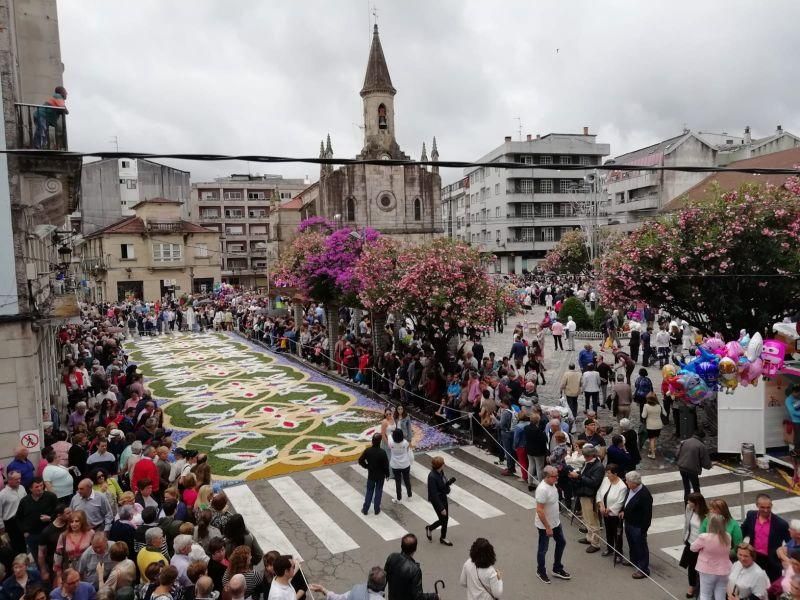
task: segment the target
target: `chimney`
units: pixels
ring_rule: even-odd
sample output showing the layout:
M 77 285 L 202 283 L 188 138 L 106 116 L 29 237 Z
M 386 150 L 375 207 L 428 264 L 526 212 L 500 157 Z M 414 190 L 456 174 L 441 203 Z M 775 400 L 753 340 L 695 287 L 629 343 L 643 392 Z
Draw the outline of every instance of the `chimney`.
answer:
M 507 142 L 511 142 L 512 138 L 511 136 L 505 136 L 504 141 Z
M 751 132 L 750 126 L 749 125 L 745 127 L 744 134 L 744 143 L 749 145 L 752 141 Z
M 778 134 L 784 133 L 781 125 L 777 125 L 776 132 Z
M 526 141 L 530 141 L 532 140 L 532 136 L 531 134 L 527 134 L 526 139 Z
M 537 132 L 536 137 L 537 140 L 541 138 L 540 133 L 539 135 Z
M 583 129 L 583 134 L 584 136 L 588 136 L 589 134 L 589 127 L 584 126 Z

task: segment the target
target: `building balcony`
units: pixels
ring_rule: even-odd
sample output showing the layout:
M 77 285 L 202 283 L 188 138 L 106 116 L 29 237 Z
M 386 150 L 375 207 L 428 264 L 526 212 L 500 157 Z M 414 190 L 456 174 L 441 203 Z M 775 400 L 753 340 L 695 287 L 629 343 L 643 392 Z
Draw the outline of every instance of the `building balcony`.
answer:
M 183 231 L 184 227 L 183 223 L 180 221 L 147 221 L 146 226 L 148 231 L 160 233 L 177 233 Z
M 208 203 L 219 203 L 220 201 L 219 197 L 218 196 L 208 197 L 204 197 L 200 196 L 198 200 L 201 202 Z
M 247 232 L 233 232 L 225 231 L 222 235 L 224 239 L 243 239 L 247 237 Z
M 243 220 L 247 217 L 244 215 L 230 215 L 226 214 L 224 218 L 227 220 L 234 221 L 239 220 Z
M 502 249 L 509 252 L 516 251 L 552 250 L 558 242 L 553 240 L 548 240 L 546 241 L 540 238 L 509 238 Z
M 216 223 L 222 220 L 221 214 L 200 214 L 199 218 L 200 218 L 201 222 L 212 222 Z
M 609 212 L 613 214 L 617 213 L 632 212 L 647 210 L 654 210 L 659 208 L 659 198 L 658 194 L 652 194 L 647 196 L 634 199 L 630 201 L 622 203 L 614 203 L 609 206 Z
M 610 193 L 618 193 L 646 187 L 658 186 L 661 182 L 661 172 L 656 172 L 624 171 L 620 172 L 613 172 L 607 181 L 608 189 Z
M 571 169 L 580 165 L 565 165 L 571 168 L 568 170 L 558 170 L 558 165 L 553 169 L 536 168 L 535 165 L 530 168 L 508 169 L 506 172 L 506 178 L 511 184 L 516 179 L 581 179 L 587 174 L 593 170 L 594 166 L 585 165 L 581 165 L 581 168 Z
M 81 269 L 85 272 L 93 272 L 106 271 L 108 268 L 108 264 L 107 260 L 103 257 L 93 257 L 91 258 L 83 258 L 80 263 Z
M 66 120 L 67 113 L 66 109 L 52 106 L 16 103 L 18 147 L 22 149 L 51 150 L 64 151 L 68 150 Z

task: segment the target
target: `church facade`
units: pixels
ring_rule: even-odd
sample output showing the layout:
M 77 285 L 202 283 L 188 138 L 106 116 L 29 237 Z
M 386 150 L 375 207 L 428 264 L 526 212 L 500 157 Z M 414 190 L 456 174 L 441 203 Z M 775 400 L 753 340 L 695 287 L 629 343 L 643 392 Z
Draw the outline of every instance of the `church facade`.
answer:
M 376 229 L 385 235 L 410 243 L 424 242 L 443 232 L 440 212 L 441 180 L 437 166 L 403 165 L 373 165 L 355 164 L 335 168 L 329 165 L 321 165 L 319 185 L 318 214 L 344 226 L 360 228 L 368 227 Z M 363 105 L 364 144 L 358 159 L 381 160 L 410 160 L 409 156 L 402 152 L 396 140 L 394 101 L 396 90 L 392 84 L 376 25 L 375 25 L 363 87 L 360 93 Z M 329 135 L 326 143 L 321 143 L 320 158 L 334 158 Z M 439 161 L 435 137 L 431 147 L 431 161 Z M 421 160 L 428 161 L 424 143 Z

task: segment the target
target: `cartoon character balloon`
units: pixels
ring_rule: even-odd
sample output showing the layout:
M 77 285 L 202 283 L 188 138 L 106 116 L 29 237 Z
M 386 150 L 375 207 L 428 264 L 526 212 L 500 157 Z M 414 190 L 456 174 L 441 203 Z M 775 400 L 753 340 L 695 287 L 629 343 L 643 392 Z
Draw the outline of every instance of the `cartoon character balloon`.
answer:
M 713 392 L 710 391 L 707 385 L 699 375 L 692 373 L 683 373 L 678 375 L 677 379 L 680 380 L 681 384 L 685 390 L 685 398 L 687 402 L 696 406 L 701 404 L 711 396 Z
M 724 340 L 716 337 L 712 337 L 705 340 L 702 345 L 704 347 L 711 353 L 718 356 L 724 356 L 726 346 Z
M 760 333 L 756 332 L 750 339 L 745 350 L 745 355 L 751 363 L 760 358 L 763 346 L 763 339 Z
M 721 359 L 718 366 L 719 374 L 719 385 L 725 390 L 727 394 L 733 393 L 739 383 L 738 379 L 739 375 L 737 364 L 732 358 L 726 357 Z
M 763 363 L 763 373 L 765 377 L 774 377 L 783 366 L 787 347 L 785 343 L 781 341 L 772 339 L 774 340 L 767 340 L 763 342 L 763 348 L 760 356 Z
M 703 381 L 708 387 L 710 391 L 716 391 L 718 382 L 719 368 L 717 361 L 701 361 L 696 367 L 695 372 Z
M 744 349 L 741 344 L 737 341 L 733 341 L 726 343 L 726 352 L 725 356 L 726 356 L 734 361 L 738 361 L 739 357 L 741 357 L 744 353 Z

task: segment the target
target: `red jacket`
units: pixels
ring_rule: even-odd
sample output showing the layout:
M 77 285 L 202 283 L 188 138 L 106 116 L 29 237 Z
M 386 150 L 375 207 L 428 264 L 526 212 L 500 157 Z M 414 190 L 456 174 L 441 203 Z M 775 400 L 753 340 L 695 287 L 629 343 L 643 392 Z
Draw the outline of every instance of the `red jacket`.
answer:
M 153 492 L 157 492 L 159 489 L 159 475 L 157 467 L 154 461 L 144 457 L 142 457 L 134 466 L 131 476 L 131 487 L 134 493 L 139 491 L 138 484 L 139 480 L 146 478 L 151 480 L 152 484 Z

